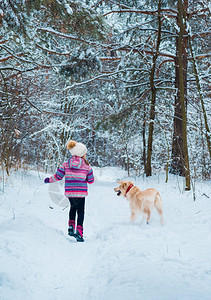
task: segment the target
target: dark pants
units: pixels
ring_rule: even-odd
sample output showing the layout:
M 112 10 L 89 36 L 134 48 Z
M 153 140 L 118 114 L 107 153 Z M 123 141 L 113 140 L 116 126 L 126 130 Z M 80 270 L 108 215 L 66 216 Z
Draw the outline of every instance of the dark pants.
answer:
M 83 227 L 84 216 L 85 208 L 85 197 L 83 198 L 69 198 L 70 203 L 71 207 L 70 205 L 69 218 L 69 220 L 74 220 L 75 222 L 76 214 L 77 211 L 77 226 L 81 226 Z

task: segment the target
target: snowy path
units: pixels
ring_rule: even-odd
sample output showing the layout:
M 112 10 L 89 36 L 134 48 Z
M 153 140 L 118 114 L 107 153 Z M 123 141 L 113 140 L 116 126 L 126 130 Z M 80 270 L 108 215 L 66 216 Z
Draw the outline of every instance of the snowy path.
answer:
M 9 187 L 1 197 L 0 208 L 0 299 L 35 300 L 85 299 L 108 300 L 118 299 L 127 300 L 182 300 L 211 299 L 211 189 L 208 184 L 199 183 L 197 187 L 197 201 L 193 202 L 191 193 L 182 194 L 178 190 L 178 182 L 173 176 L 168 184 L 164 184 L 164 178 L 154 178 L 146 180 L 138 179 L 135 183 L 143 188 L 154 187 L 160 191 L 164 202 L 164 209 L 165 225 L 161 226 L 155 211 L 152 215 L 151 223 L 146 225 L 140 216 L 134 224 L 129 223 L 129 209 L 127 201 L 122 197 L 117 197 L 113 190 L 115 186 L 115 178 L 122 176 L 121 171 L 111 169 L 101 173 L 96 169 L 97 178 L 96 183 L 89 188 L 89 195 L 86 201 L 86 212 L 84 228 L 85 243 L 77 243 L 74 239 L 67 236 L 68 209 L 64 210 L 60 207 L 53 205 L 54 209 L 49 209 L 48 186 L 44 185 L 35 172 L 25 175 L 13 174 L 8 183 Z M 110 171 L 114 175 L 110 179 L 107 175 Z M 210 198 L 201 196 L 205 192 Z

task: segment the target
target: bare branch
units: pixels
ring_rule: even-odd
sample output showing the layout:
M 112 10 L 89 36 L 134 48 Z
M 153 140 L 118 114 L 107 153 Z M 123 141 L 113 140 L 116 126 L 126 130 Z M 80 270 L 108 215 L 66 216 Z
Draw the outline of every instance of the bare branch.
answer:
M 74 36 L 62 33 L 51 28 L 43 28 L 39 27 L 38 26 L 37 31 L 41 31 L 50 33 L 61 37 L 73 40 L 80 42 L 82 42 L 86 44 L 93 45 L 99 45 L 99 43 L 95 42 L 88 41 Z
M 49 49 L 43 47 L 38 44 L 36 44 L 34 45 L 40 49 L 52 54 L 64 56 L 69 56 L 71 53 L 71 51 L 64 53 L 60 53 L 56 51 Z
M 15 54 L 5 46 L 1 46 L 0 44 L 0 48 L 4 49 L 5 51 L 12 55 L 12 57 L 18 60 L 23 62 L 37 65 L 41 67 L 47 67 L 45 66 L 40 64 L 34 61 L 31 61 L 26 59 L 22 59 L 22 58 L 17 56 L 17 54 Z M 49 65 L 48 67 L 50 67 Z
M 96 80 L 103 79 L 105 79 L 107 77 L 119 74 L 120 73 L 131 71 L 143 71 L 142 69 L 136 68 L 126 68 L 128 69 L 124 69 L 109 73 L 104 73 L 97 76 L 89 79 L 85 81 L 77 83 L 72 84 L 74 85 L 68 86 L 62 90 L 64 91 L 81 86 L 82 85 L 87 84 Z
M 102 61 L 117 61 L 122 59 L 122 57 L 100 57 L 99 59 Z
M 159 76 L 159 72 L 162 65 L 168 62 L 175 62 L 175 60 L 173 59 L 167 59 L 169 60 L 165 60 L 161 62 L 157 68 L 157 73 L 156 71 L 157 78 Z
M 204 12 L 205 13 L 206 12 L 210 12 L 210 9 L 208 8 L 203 8 L 205 9 L 195 10 L 197 11 L 188 12 L 187 15 L 189 17 L 193 17 L 191 16 L 197 15 L 197 17 L 200 16 L 205 16 Z
M 35 108 L 35 109 L 41 113 L 43 113 L 43 111 L 41 110 L 30 101 L 26 98 L 24 98 L 30 105 L 31 106 Z
M 128 9 L 124 9 L 122 10 L 113 10 L 108 12 L 104 14 L 103 13 L 103 18 L 104 17 L 110 14 L 117 13 L 135 13 L 140 14 L 153 15 L 157 16 L 158 15 L 158 11 L 157 10 L 153 11 L 144 10 Z M 161 11 L 165 13 L 165 15 L 171 18 L 172 16 L 173 18 L 177 17 L 177 11 L 170 9 L 162 9 Z
M 13 59 L 14 57 L 15 56 L 12 55 L 8 56 L 0 58 L 0 62 L 4 62 L 8 60 L 9 59 Z M 19 56 L 24 56 L 24 53 L 17 53 L 16 56 L 21 57 Z
M 4 44 L 9 41 L 7 40 L 2 40 L 1 42 L 0 40 L 0 44 Z
M 202 59 L 208 57 L 210 57 L 211 55 L 211 53 L 206 53 L 208 54 L 200 54 L 195 56 L 195 59 L 199 60 L 197 59 Z M 192 58 L 189 58 L 189 60 L 192 60 Z

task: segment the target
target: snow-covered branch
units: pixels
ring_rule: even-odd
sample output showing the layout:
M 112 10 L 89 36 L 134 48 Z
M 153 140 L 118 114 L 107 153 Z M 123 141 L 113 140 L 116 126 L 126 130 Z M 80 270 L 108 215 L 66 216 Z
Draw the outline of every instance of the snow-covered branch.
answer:
M 51 49 L 49 49 L 40 45 L 36 43 L 35 42 L 35 46 L 42 50 L 47 52 L 51 54 L 64 56 L 70 56 L 70 55 L 72 51 L 65 52 L 61 53 Z
M 153 10 L 145 10 L 129 9 L 123 9 L 119 10 L 112 10 L 103 14 L 103 18 L 104 17 L 110 14 L 119 13 L 134 13 L 138 14 L 153 15 L 157 16 L 158 15 L 158 11 L 157 10 L 151 11 Z M 162 9 L 161 11 L 167 16 L 171 18 L 176 18 L 177 14 L 177 11 L 170 9 Z
M 39 27 L 35 30 L 37 31 L 41 31 L 53 34 L 53 35 L 60 36 L 60 37 L 69 39 L 80 42 L 84 42 L 83 43 L 95 46 L 99 46 L 99 43 L 98 42 L 88 41 L 84 39 L 78 37 L 72 36 L 74 35 L 65 34 L 61 32 L 55 30 L 51 28 L 45 28 Z
M 11 56 L 0 57 L 0 62 L 4 62 L 10 59 L 13 59 L 14 57 L 14 55 L 9 55 Z M 19 57 L 24 56 L 24 53 L 16 53 L 16 57 Z

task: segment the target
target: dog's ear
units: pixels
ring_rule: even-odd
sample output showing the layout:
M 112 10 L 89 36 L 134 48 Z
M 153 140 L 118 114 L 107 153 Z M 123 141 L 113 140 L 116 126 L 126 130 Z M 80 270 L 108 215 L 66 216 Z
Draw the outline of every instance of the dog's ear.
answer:
M 121 184 L 123 181 L 118 181 L 117 179 L 117 183 Z
M 122 187 L 123 189 L 127 187 L 128 183 L 123 181 L 122 183 Z

